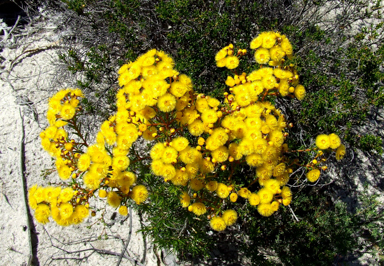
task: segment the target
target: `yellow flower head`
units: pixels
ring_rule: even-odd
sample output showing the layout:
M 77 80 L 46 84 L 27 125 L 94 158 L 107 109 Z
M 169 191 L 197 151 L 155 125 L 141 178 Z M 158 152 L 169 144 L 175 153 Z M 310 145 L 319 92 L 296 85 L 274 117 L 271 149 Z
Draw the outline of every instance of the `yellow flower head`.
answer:
M 202 180 L 196 179 L 192 179 L 189 184 L 190 188 L 195 191 L 197 191 L 201 190 L 204 186 L 204 182 Z
M 62 189 L 59 196 L 59 201 L 61 202 L 65 202 L 63 203 L 70 201 L 74 195 L 74 192 L 72 188 L 71 187 L 67 187 L 67 188 Z
M 271 191 L 274 194 L 280 193 L 281 192 L 280 185 L 279 181 L 278 181 L 275 179 L 269 179 L 264 182 L 264 187 Z
M 183 208 L 185 208 L 189 206 L 190 204 L 190 199 L 191 199 L 187 192 L 183 192 L 180 199 L 181 204 Z
M 232 224 L 236 223 L 238 216 L 236 211 L 232 209 L 224 211 L 224 212 L 222 216 L 223 220 L 224 220 L 226 225 L 229 226 L 234 225 Z
M 281 163 L 277 165 L 273 170 L 273 176 L 275 177 L 280 176 L 284 174 L 286 169 L 286 165 L 283 163 Z
M 263 216 L 267 217 L 271 216 L 274 212 L 274 211 L 270 203 L 262 203 L 260 204 L 259 204 L 257 209 L 260 215 L 261 214 Z
M 225 184 L 221 183 L 219 183 L 217 188 L 216 191 L 217 195 L 221 198 L 223 198 L 223 199 L 228 197 L 230 192 L 228 189 L 228 188 Z
M 161 158 L 162 158 L 163 162 L 167 164 L 176 162 L 177 161 L 178 153 L 176 149 L 172 147 L 166 147 L 164 150 L 163 154 Z
M 116 208 L 120 205 L 121 201 L 121 197 L 115 192 L 114 191 L 110 191 L 109 193 L 108 191 L 107 199 L 107 203 L 114 208 Z
M 120 206 L 119 210 L 119 214 L 123 216 L 127 216 L 128 214 L 128 208 L 125 206 Z
M 243 198 L 247 199 L 251 194 L 251 192 L 246 188 L 244 187 L 240 189 L 237 193 L 237 194 Z
M 68 203 L 63 203 L 62 205 L 61 203 L 59 210 L 60 208 L 60 215 L 62 219 L 68 219 L 73 213 L 73 209 L 72 204 Z
M 329 135 L 330 147 L 332 149 L 336 149 L 341 145 L 341 141 L 339 137 L 338 135 L 337 137 L 337 135 L 333 133 Z
M 263 40 L 262 47 L 268 49 L 272 48 L 275 44 L 276 42 L 276 33 L 272 32 L 268 32 L 263 36 Z
M 233 193 L 230 194 L 230 201 L 232 202 L 236 202 L 238 198 L 238 195 L 237 194 L 233 192 Z
M 176 174 L 175 174 L 174 178 L 171 179 L 171 181 L 174 185 L 179 186 L 186 186 L 187 183 L 189 178 L 187 173 L 180 170 L 176 170 Z
M 324 134 L 323 134 L 316 136 L 316 145 L 319 149 L 324 150 L 329 148 L 331 143 L 330 142 L 329 136 Z
M 206 184 L 206 189 L 212 192 L 216 191 L 216 190 L 218 187 L 218 182 L 216 181 L 211 181 Z
M 220 147 L 212 152 L 212 158 L 213 158 L 219 163 L 225 162 L 228 158 L 229 154 L 228 148 L 224 146 L 220 146 Z
M 315 182 L 319 179 L 320 175 L 320 170 L 318 169 L 314 169 L 310 171 L 307 174 L 307 179 L 311 182 Z
M 278 62 L 279 61 L 285 56 L 285 52 L 284 51 L 281 47 L 277 45 L 277 46 L 272 47 L 270 50 L 271 60 Z
M 177 173 L 175 167 L 171 164 L 164 164 L 161 171 L 161 175 L 163 176 L 165 181 L 172 180 L 173 180 Z
M 192 211 L 195 215 L 199 216 L 205 214 L 207 210 L 205 205 L 203 203 L 197 202 L 198 203 L 194 203 L 190 206 L 192 206 Z
M 180 97 L 184 96 L 184 94 L 188 91 L 188 87 L 184 84 L 176 81 L 171 84 L 170 92 L 176 97 Z
M 250 205 L 255 206 L 257 206 L 260 202 L 260 197 L 257 195 L 259 194 L 253 193 L 252 192 L 248 198 Z
M 204 133 L 204 123 L 200 120 L 196 120 L 188 126 L 188 129 L 191 134 L 191 135 L 195 136 L 199 136 Z
M 164 153 L 165 147 L 163 143 L 156 143 L 152 148 L 150 152 L 150 157 L 151 155 L 152 160 L 157 160 L 162 158 Z
M 144 185 L 136 185 L 132 190 L 131 195 L 130 195 L 133 200 L 139 205 L 145 201 L 148 197 L 148 191 Z
M 226 52 L 229 51 L 225 48 L 222 49 L 217 53 L 215 57 L 215 61 L 219 61 L 223 59 L 227 56 L 228 53 Z
M 230 157 L 231 155 L 233 159 L 234 157 L 234 160 L 240 160 L 242 157 L 243 156 L 239 149 L 239 145 L 235 143 L 230 143 L 229 147 L 229 151 Z
M 38 205 L 35 212 L 35 217 L 38 222 L 42 224 L 45 224 L 49 222 L 49 217 L 51 213 L 50 210 L 49 206 L 45 204 L 38 204 Z
M 226 228 L 226 224 L 224 219 L 218 216 L 214 217 L 213 217 L 210 222 L 210 225 L 213 230 L 220 232 L 220 231 L 224 231 Z
M 342 144 L 337 148 L 336 153 L 336 158 L 338 161 L 342 159 L 345 156 L 346 152 L 346 147 Z
M 285 185 L 282 189 L 281 194 L 281 196 L 284 198 L 282 199 L 292 197 L 292 192 L 290 188 L 286 186 Z
M 230 56 L 226 58 L 226 67 L 229 69 L 234 69 L 238 67 L 239 63 L 239 61 L 238 57 L 234 56 Z
M 258 194 L 261 203 L 270 203 L 272 201 L 273 197 L 273 191 L 272 193 L 269 189 L 265 188 L 263 188 L 259 190 L 257 194 Z
M 270 54 L 268 49 L 262 48 L 258 48 L 255 54 L 255 59 L 258 64 L 267 64 L 269 62 L 270 58 Z
M 276 212 L 278 210 L 279 206 L 280 205 L 278 201 L 274 201 L 271 203 L 271 207 L 274 212 Z
M 251 154 L 246 157 L 246 161 L 249 166 L 253 167 L 257 167 L 261 166 L 264 162 L 264 161 L 261 155 L 253 153 Z
M 304 87 L 305 86 L 299 85 L 295 88 L 294 93 L 295 97 L 300 101 L 303 100 L 306 94 L 306 91 Z
M 251 41 L 250 46 L 251 49 L 256 49 L 260 47 L 263 43 L 263 39 L 266 34 L 266 32 L 264 32 L 260 34 L 255 38 Z
M 218 119 L 218 117 L 216 111 L 212 109 L 207 109 L 203 111 L 201 118 L 202 119 L 204 123 L 209 124 L 215 124 Z
M 158 103 L 157 104 L 159 108 L 162 112 L 170 112 L 175 109 L 176 105 L 176 99 L 172 94 L 166 93 L 166 94 L 162 96 L 158 99 Z

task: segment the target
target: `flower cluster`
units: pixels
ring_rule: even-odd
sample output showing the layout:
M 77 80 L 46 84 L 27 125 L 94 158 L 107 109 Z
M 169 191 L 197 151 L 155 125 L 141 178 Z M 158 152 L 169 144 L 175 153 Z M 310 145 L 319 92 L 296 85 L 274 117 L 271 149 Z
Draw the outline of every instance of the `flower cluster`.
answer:
M 191 78 L 175 70 L 173 59 L 164 52 L 153 49 L 133 61 L 120 67 L 118 81 L 121 88 L 116 95 L 117 112 L 101 125 L 94 144 L 88 145 L 77 124 L 77 116 L 81 114 L 81 108 L 77 107 L 82 93 L 78 90 L 62 90 L 50 100 L 48 115 L 50 126 L 41 134 L 43 147 L 55 157 L 57 170 L 61 179 L 70 181 L 69 189 L 32 187 L 29 193 L 30 205 L 36 210 L 35 217 L 41 223 L 48 223 L 50 215 L 60 225 L 78 224 L 88 215 L 89 199 L 97 194 L 100 198 L 106 198 L 107 203 L 114 208 L 119 208 L 120 215 L 127 215 L 128 199 L 138 204 L 144 203 L 151 192 L 156 192 L 156 188 L 146 186 L 135 171 L 135 164 L 150 160 L 150 171 L 169 185 L 176 187 L 179 191 L 181 207 L 199 216 L 208 217 L 212 230 L 221 231 L 237 222 L 238 214 L 234 209 L 228 207 L 241 200 L 256 208 L 262 216 L 270 216 L 278 210 L 281 205 L 286 206 L 292 202 L 292 193 L 288 185 L 293 164 L 284 154 L 290 151 L 285 143 L 288 124 L 282 112 L 269 101 L 273 96 L 294 96 L 301 101 L 305 95 L 305 90 L 300 81 L 294 66 L 283 63 L 293 55 L 292 46 L 285 36 L 274 32 L 261 33 L 251 43 L 251 49 L 255 50 L 255 58 L 260 68 L 250 73 L 236 74 L 235 70 L 239 64 L 239 59 L 248 52 L 244 49 L 238 49 L 235 56 L 235 47 L 231 44 L 220 50 L 215 57 L 218 67 L 226 67 L 235 74 L 228 76 L 225 82 L 228 88 L 223 101 L 194 92 Z M 335 156 L 340 159 L 346 152 L 337 135 L 332 134 L 326 137 L 322 135 L 315 140 L 319 149 L 341 149 Z M 149 148 L 147 156 L 129 153 L 133 144 L 141 138 L 147 141 Z M 256 176 L 239 180 L 235 175 L 237 168 L 245 165 L 254 170 Z M 306 177 L 313 183 L 320 177 L 320 171 L 316 166 L 317 162 L 313 162 L 306 167 L 311 170 Z M 77 140 L 69 138 L 63 126 L 69 126 L 77 136 Z M 70 190 L 72 194 L 63 197 Z

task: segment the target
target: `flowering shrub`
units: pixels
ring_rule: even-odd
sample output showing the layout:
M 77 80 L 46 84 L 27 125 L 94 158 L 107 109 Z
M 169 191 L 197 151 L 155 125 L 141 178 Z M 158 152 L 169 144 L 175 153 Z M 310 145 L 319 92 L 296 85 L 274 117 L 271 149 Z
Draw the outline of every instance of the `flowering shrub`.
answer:
M 43 148 L 55 158 L 58 175 L 65 183 L 66 188 L 33 186 L 29 191 L 29 205 L 34 209 L 37 221 L 44 224 L 49 222 L 49 216 L 61 226 L 81 223 L 92 209 L 88 201 L 93 197 L 105 198 L 111 207 L 118 208 L 121 215 L 128 215 L 127 207 L 132 199 L 137 205 L 144 204 L 151 192 L 156 192 L 157 187 L 151 187 L 139 178 L 138 165 L 150 164 L 151 172 L 176 189 L 180 207 L 201 217 L 207 218 L 212 229 L 222 231 L 236 223 L 239 214 L 235 209 L 240 197 L 256 209 L 259 214 L 266 217 L 273 215 L 282 205 L 286 206 L 291 203 L 293 195 L 287 184 L 293 171 L 300 165 L 308 168 L 307 177 L 308 182 L 316 182 L 325 169 L 326 153 L 336 150 L 336 159 L 341 160 L 346 151 L 337 134 L 319 135 L 316 139 L 316 147 L 298 150 L 291 150 L 285 142 L 289 134 L 285 131 L 289 126 L 282 112 L 272 104 L 275 97 L 295 97 L 301 101 L 306 95 L 305 87 L 299 84 L 299 77 L 294 64 L 289 63 L 293 56 L 292 46 L 286 36 L 276 32 L 263 32 L 251 42 L 251 49 L 255 50 L 255 59 L 259 67 L 250 73 L 238 73 L 237 68 L 241 58 L 248 50 L 236 48 L 231 44 L 220 50 L 215 57 L 217 67 L 226 67 L 234 73 L 225 80 L 229 92 L 224 92 L 224 101 L 194 92 L 191 78 L 175 70 L 173 59 L 163 51 L 152 50 L 120 68 L 118 81 L 121 88 L 116 95 L 117 112 L 102 124 L 93 144 L 88 143 L 81 129 L 78 117 L 84 114 L 79 100 L 85 95 L 78 89 L 68 89 L 60 91 L 50 99 L 47 116 L 50 126 L 40 134 Z M 318 151 L 309 163 L 300 163 L 293 157 L 296 152 Z M 139 139 L 144 139 L 150 148 L 140 153 L 129 152 Z M 252 176 L 238 176 L 233 173 L 240 168 L 252 168 L 256 173 Z

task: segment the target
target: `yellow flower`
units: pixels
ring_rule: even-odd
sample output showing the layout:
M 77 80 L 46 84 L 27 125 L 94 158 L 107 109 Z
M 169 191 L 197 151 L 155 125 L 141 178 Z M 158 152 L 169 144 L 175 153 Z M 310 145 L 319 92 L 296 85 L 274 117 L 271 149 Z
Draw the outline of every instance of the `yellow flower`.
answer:
M 262 44 L 263 42 L 263 38 L 266 34 L 267 33 L 263 32 L 251 41 L 250 46 L 251 49 L 255 49 L 259 48 Z
M 283 49 L 279 46 L 278 45 L 273 47 L 270 50 L 271 60 L 276 61 L 276 62 L 281 60 L 285 55 L 285 53 Z
M 82 205 L 77 205 L 75 208 L 74 212 L 82 219 L 83 219 L 89 216 L 89 210 L 86 206 Z
M 152 148 L 150 152 L 150 157 L 151 155 L 152 160 L 157 160 L 162 158 L 165 148 L 164 144 L 162 143 L 156 143 Z
M 203 111 L 201 118 L 202 119 L 204 123 L 209 124 L 214 124 L 218 119 L 218 117 L 216 111 L 212 109 L 207 109 Z
M 119 214 L 123 216 L 127 216 L 128 214 L 128 208 L 125 206 L 120 206 L 119 210 Z
M 250 195 L 252 193 L 246 188 L 244 187 L 240 189 L 237 193 L 237 194 L 243 198 L 247 199 Z
M 274 212 L 272 207 L 270 203 L 261 203 L 263 204 L 259 204 L 257 209 L 260 215 L 261 214 L 263 216 L 267 217 L 271 216 Z
M 280 205 L 278 201 L 273 201 L 271 204 L 271 209 L 275 212 L 278 210 L 279 206 Z
M 223 199 L 228 197 L 230 192 L 228 189 L 228 188 L 225 184 L 221 183 L 219 183 L 217 188 L 216 191 L 217 195 L 221 198 L 223 198 Z
M 63 203 L 70 201 L 74 195 L 74 192 L 72 188 L 70 187 L 66 187 L 68 188 L 64 188 L 61 192 L 59 196 L 59 201 L 61 202 L 65 202 Z
M 228 76 L 225 82 L 226 85 L 230 87 L 233 87 L 235 84 L 235 80 L 232 78 L 234 77 Z
M 73 208 L 72 204 L 68 203 L 63 203 L 62 205 L 61 203 L 59 210 L 60 208 L 60 215 L 62 219 L 68 219 L 73 213 Z
M 332 149 L 336 149 L 341 145 L 341 141 L 339 137 L 338 135 L 337 137 L 337 135 L 333 133 L 329 135 L 330 147 Z
M 239 59 L 235 56 L 230 56 L 226 58 L 226 67 L 229 69 L 234 69 L 238 67 L 239 63 Z
M 261 155 L 253 153 L 251 154 L 246 157 L 246 161 L 249 166 L 254 167 L 258 167 L 262 165 L 264 161 Z
M 252 99 L 251 98 L 250 94 L 246 91 L 247 92 L 243 92 L 236 94 L 236 95 L 235 99 L 239 106 L 244 107 L 250 104 Z
M 316 136 L 316 145 L 319 149 L 324 150 L 329 148 L 331 143 L 330 142 L 329 136 L 324 134 L 323 134 Z
M 226 225 L 229 226 L 233 225 L 236 221 L 238 217 L 237 212 L 234 210 L 230 210 L 232 209 L 228 210 L 224 211 L 224 212 L 222 216 L 223 220 L 224 220 Z
M 285 185 L 282 189 L 281 194 L 281 196 L 284 198 L 282 199 L 292 197 L 292 192 L 290 188 L 286 186 Z
M 262 48 L 258 48 L 255 54 L 255 59 L 258 64 L 267 64 L 269 62 L 270 58 L 270 54 L 268 49 Z
M 98 194 L 100 198 L 104 198 L 107 197 L 107 192 L 105 190 L 101 189 L 100 189 Z
M 336 153 L 336 158 L 338 161 L 342 159 L 345 156 L 346 152 L 346 147 L 342 144 L 337 148 Z
M 226 224 L 223 218 L 216 216 L 217 217 L 213 217 L 210 222 L 210 225 L 213 230 L 220 232 L 220 231 L 224 231 L 226 228 Z
M 273 170 L 273 176 L 275 177 L 280 176 L 284 174 L 286 169 L 286 165 L 283 163 L 281 163 L 277 165 Z
M 216 63 L 217 67 L 221 67 L 219 68 L 227 66 L 226 65 L 227 58 L 224 58 L 218 61 L 216 61 Z
M 188 87 L 184 84 L 176 81 L 171 84 L 170 92 L 176 97 L 180 97 L 184 96 L 184 94 L 188 91 Z
M 320 170 L 318 169 L 314 169 L 310 171 L 307 174 L 307 179 L 311 182 L 315 182 L 319 179 L 320 175 Z
M 116 208 L 120 205 L 121 201 L 121 197 L 115 192 L 114 191 L 110 191 L 109 193 L 108 191 L 107 199 L 107 203 L 114 208 Z
M 206 184 L 206 189 L 212 192 L 216 191 L 218 187 L 218 182 L 216 181 L 211 181 Z
M 258 194 L 261 203 L 270 203 L 272 201 L 273 197 L 273 191 L 272 193 L 269 189 L 265 188 L 263 188 L 259 190 L 257 194 Z
M 204 123 L 200 120 L 195 120 L 195 121 L 191 123 L 188 127 L 189 132 L 194 136 L 199 136 L 204 133 Z
M 268 181 L 267 179 L 264 183 L 265 188 L 266 188 L 274 194 L 280 193 L 281 192 L 280 187 L 280 182 L 275 179 L 269 179 Z
M 255 193 L 251 193 L 251 194 L 248 198 L 250 205 L 255 206 L 259 204 L 260 202 L 260 197 Z
M 132 186 L 136 181 L 136 175 L 132 172 L 127 171 L 120 173 L 117 178 L 118 180 L 118 184 L 123 187 L 123 186 L 128 187 Z
M 219 61 L 223 59 L 227 56 L 227 49 L 224 48 L 220 50 L 215 56 L 215 61 Z
M 276 180 L 279 181 L 281 187 L 282 186 L 283 186 L 287 184 L 289 180 L 289 175 L 287 172 L 281 175 L 276 177 Z
M 161 169 L 161 174 L 164 178 L 165 181 L 173 180 L 177 173 L 175 167 L 171 164 L 164 164 L 162 170 Z
M 50 210 L 49 206 L 45 204 L 38 204 L 38 205 L 35 212 L 35 217 L 38 222 L 42 224 L 45 224 L 49 222 Z
M 204 186 L 204 182 L 202 180 L 196 179 L 192 179 L 189 184 L 190 188 L 195 191 L 197 191 L 201 190 Z
M 224 146 L 220 146 L 220 147 L 212 152 L 212 158 L 213 158 L 219 163 L 225 162 L 228 158 L 229 154 L 228 149 Z
M 163 154 L 161 158 L 165 164 L 173 163 L 177 161 L 178 153 L 176 149 L 172 147 L 166 147 L 164 150 Z
M 176 99 L 172 94 L 166 93 L 165 95 L 161 96 L 158 100 L 157 104 L 159 108 L 162 112 L 170 112 L 175 109 L 176 105 Z
M 185 208 L 189 206 L 190 204 L 190 199 L 191 199 L 187 192 L 183 192 L 180 199 L 181 204 L 183 208 Z
M 305 86 L 299 85 L 295 88 L 294 93 L 295 97 L 300 101 L 303 100 L 306 94 L 306 91 L 304 87 Z
M 275 45 L 276 41 L 276 34 L 273 32 L 268 32 L 263 36 L 263 40 L 262 47 L 268 49 L 272 48 Z
M 187 183 L 189 178 L 187 173 L 180 170 L 176 170 L 175 176 L 171 179 L 171 181 L 174 185 L 179 186 L 186 186 Z
M 243 155 L 249 155 L 253 153 L 254 151 L 254 142 L 249 139 L 242 139 L 242 140 L 239 144 L 238 148 L 239 152 Z
M 289 38 L 286 38 L 283 34 L 282 39 L 281 46 L 283 50 L 286 54 L 287 55 L 292 55 L 293 53 L 293 48 L 291 44 L 288 39 Z
M 197 202 L 198 203 L 194 203 L 190 206 L 192 207 L 192 211 L 195 215 L 199 216 L 205 214 L 207 210 L 205 205 L 203 203 Z
M 230 201 L 232 202 L 236 202 L 238 198 L 238 195 L 237 194 L 233 192 L 233 193 L 230 194 Z
M 130 162 L 129 158 L 126 156 L 115 156 L 112 161 L 112 165 L 113 169 L 118 169 L 116 170 L 124 171 L 129 166 Z

